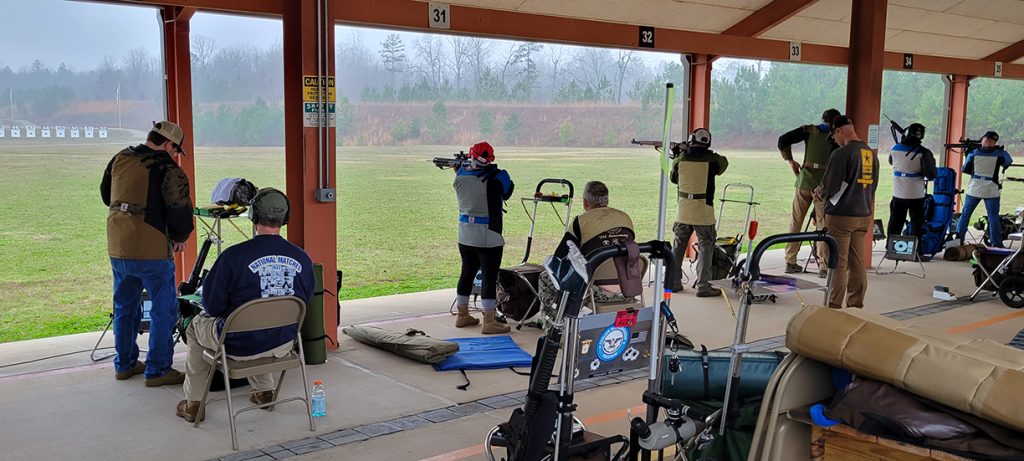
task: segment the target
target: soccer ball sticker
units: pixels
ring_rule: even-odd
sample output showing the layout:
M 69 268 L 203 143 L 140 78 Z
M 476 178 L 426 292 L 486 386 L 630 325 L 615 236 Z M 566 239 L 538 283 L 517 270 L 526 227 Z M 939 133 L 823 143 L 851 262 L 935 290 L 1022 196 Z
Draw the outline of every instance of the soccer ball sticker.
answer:
M 606 362 L 614 360 L 622 355 L 629 345 L 630 331 L 629 327 L 622 327 L 610 326 L 602 332 L 597 341 L 596 356 L 602 361 Z

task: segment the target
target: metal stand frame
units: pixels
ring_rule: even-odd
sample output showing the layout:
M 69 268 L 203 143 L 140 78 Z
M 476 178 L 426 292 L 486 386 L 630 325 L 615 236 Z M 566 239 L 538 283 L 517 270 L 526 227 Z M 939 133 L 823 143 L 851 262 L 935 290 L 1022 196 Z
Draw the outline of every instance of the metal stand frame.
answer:
M 725 395 L 721 412 L 719 431 L 719 436 L 724 436 L 727 424 L 729 412 L 729 407 L 735 404 L 736 396 L 734 392 L 739 386 L 741 361 L 743 353 L 751 351 L 752 345 L 746 342 L 746 337 L 749 318 L 750 299 L 753 295 L 752 288 L 753 282 L 759 279 L 760 275 L 759 262 L 765 251 L 773 245 L 781 243 L 809 241 L 813 242 L 824 241 L 829 247 L 828 265 L 830 269 L 835 267 L 838 259 L 837 254 L 837 245 L 836 240 L 822 231 L 802 233 L 781 234 L 768 237 L 759 243 L 751 256 L 747 260 L 742 276 L 741 288 L 747 295 L 741 297 L 736 329 L 733 344 L 728 348 L 731 354 L 729 374 L 730 378 L 727 382 Z M 835 271 L 828 270 L 823 301 L 827 304 Z
M 978 262 L 977 266 L 986 277 L 969 298 L 972 302 L 980 292 L 985 290 L 986 285 L 991 284 L 995 289 L 991 291 L 993 296 L 997 295 L 1001 287 L 1002 282 L 997 282 L 992 278 L 995 274 L 1005 272 L 1007 266 L 1011 263 L 1013 259 L 1019 256 L 1024 250 L 1024 243 L 1012 253 L 1003 259 L 997 267 L 990 272 L 980 263 L 980 252 L 977 248 L 971 255 Z
M 898 271 L 899 264 L 905 260 L 894 259 L 883 256 L 882 260 L 876 265 L 874 273 L 878 275 L 904 274 L 913 276 L 922 279 L 926 278 L 926 273 L 925 268 L 919 254 L 915 253 L 913 261 L 919 264 L 921 270 L 921 274 L 905 271 Z M 891 271 L 885 272 L 880 271 L 882 265 L 885 260 L 890 260 L 895 261 L 895 265 Z

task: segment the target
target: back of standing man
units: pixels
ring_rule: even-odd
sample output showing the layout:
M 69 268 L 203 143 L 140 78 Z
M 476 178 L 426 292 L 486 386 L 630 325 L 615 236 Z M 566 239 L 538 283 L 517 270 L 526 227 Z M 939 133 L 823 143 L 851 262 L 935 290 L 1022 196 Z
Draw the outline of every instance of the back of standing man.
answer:
M 890 238 L 902 234 L 909 211 L 911 234 L 919 239 L 923 234 L 925 215 L 926 180 L 934 179 L 937 171 L 933 153 L 921 144 L 925 134 L 925 126 L 919 123 L 912 123 L 906 129 L 899 143 L 895 144 L 890 151 L 889 162 L 893 167 L 893 197 L 890 203 L 890 215 L 887 227 L 887 233 Z
M 823 179 L 815 195 L 825 201 L 825 226 L 828 234 L 837 241 L 838 261 L 832 280 L 829 302 L 830 308 L 842 308 L 845 300 L 846 307 L 862 308 L 867 288 L 866 271 L 863 254 L 865 239 L 872 227 L 872 217 L 878 180 L 878 155 L 859 138 L 850 119 L 844 115 L 833 120 L 833 135 L 840 148 L 831 153 Z
M 672 182 L 678 185 L 677 197 L 677 217 L 672 229 L 675 235 L 673 250 L 676 263 L 681 266 L 691 234 L 696 233 L 698 241 L 697 282 L 697 297 L 712 297 L 721 295 L 720 289 L 711 286 L 713 252 L 716 240 L 715 219 L 713 205 L 715 186 L 715 177 L 724 173 L 728 166 L 728 159 L 710 150 L 711 134 L 707 129 L 698 128 L 690 135 L 684 152 L 673 163 L 670 178 Z M 683 290 L 681 278 L 682 271 L 680 266 L 677 271 L 677 279 L 672 290 L 678 292 Z
M 182 155 L 183 130 L 174 123 L 164 121 L 154 124 L 144 144 L 126 148 L 115 155 L 106 166 L 101 184 L 101 198 L 108 207 L 107 230 L 108 251 L 113 274 L 114 333 L 115 341 L 115 377 L 120 381 L 144 372 L 146 387 L 183 383 L 184 374 L 172 368 L 173 342 L 172 333 L 179 315 L 175 284 L 175 267 L 172 254 L 183 250 L 185 242 L 194 229 L 193 208 L 190 196 L 188 178 L 172 157 L 172 154 Z M 145 362 L 138 360 L 139 350 L 136 339 L 142 317 L 142 292 L 144 288 L 151 299 L 149 349 Z

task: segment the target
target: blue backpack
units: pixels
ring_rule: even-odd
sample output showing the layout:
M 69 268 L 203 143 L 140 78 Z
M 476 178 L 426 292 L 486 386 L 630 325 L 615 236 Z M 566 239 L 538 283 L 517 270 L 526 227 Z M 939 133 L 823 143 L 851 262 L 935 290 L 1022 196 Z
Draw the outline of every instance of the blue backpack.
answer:
M 954 198 L 956 193 L 956 170 L 946 167 L 937 168 L 937 174 L 932 183 L 932 193 L 925 197 L 925 222 L 923 226 L 923 232 L 919 244 L 919 250 L 922 255 L 933 256 L 942 250 L 949 234 L 949 230 L 952 223 Z

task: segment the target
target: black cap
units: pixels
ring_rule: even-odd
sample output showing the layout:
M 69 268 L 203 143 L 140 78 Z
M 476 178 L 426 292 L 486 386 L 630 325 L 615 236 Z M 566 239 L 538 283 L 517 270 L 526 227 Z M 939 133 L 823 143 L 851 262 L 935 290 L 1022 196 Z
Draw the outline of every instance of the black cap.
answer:
M 842 114 L 835 108 L 831 108 L 823 112 L 822 117 L 822 121 L 827 124 L 831 124 L 833 120 Z
M 988 131 L 981 137 L 984 138 L 989 138 L 993 140 L 993 141 L 997 141 L 999 140 L 999 136 L 997 132 L 993 131 Z
M 833 119 L 831 123 L 833 131 L 839 128 L 844 126 L 853 124 L 852 120 L 848 117 L 844 115 L 839 115 Z

